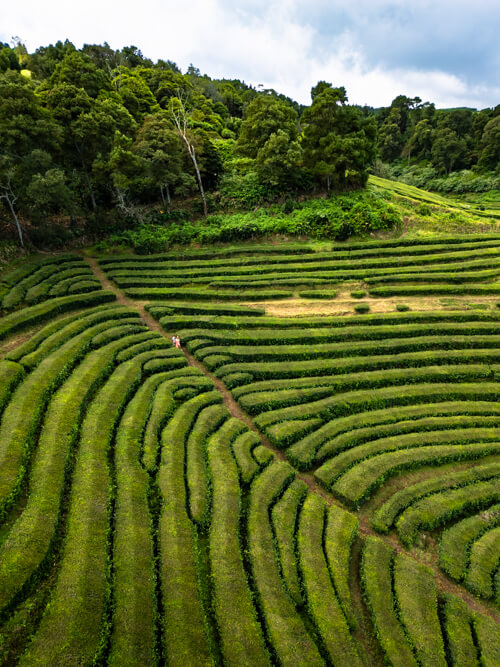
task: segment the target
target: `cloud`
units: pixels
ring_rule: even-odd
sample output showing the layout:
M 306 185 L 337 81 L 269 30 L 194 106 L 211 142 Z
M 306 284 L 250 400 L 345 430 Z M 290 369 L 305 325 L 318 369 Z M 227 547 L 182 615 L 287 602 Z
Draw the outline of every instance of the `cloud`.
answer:
M 274 88 L 307 105 L 311 88 L 320 78 L 346 87 L 350 101 L 375 106 L 388 105 L 396 95 L 418 96 L 439 106 L 494 106 L 500 101 L 497 73 L 500 65 L 496 31 L 500 10 L 496 0 L 475 0 L 474 4 L 460 0 L 421 0 L 417 3 L 395 0 L 317 0 L 306 4 L 303 0 L 192 0 L 188 3 L 156 0 L 145 0 L 139 5 L 131 0 L 113 3 L 94 0 L 73 4 L 55 0 L 40 1 L 25 0 L 20 7 L 9 3 L 0 9 L 0 38 L 7 42 L 12 35 L 19 35 L 31 50 L 67 37 L 79 47 L 86 43 L 108 43 L 114 48 L 135 44 L 148 57 L 174 60 L 185 70 L 191 62 L 212 77 L 242 78 L 245 82 Z

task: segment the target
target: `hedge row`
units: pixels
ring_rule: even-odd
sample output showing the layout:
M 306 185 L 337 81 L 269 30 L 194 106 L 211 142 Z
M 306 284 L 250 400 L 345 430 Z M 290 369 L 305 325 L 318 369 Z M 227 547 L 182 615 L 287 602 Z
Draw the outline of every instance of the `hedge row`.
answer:
M 476 643 L 480 654 L 480 663 L 486 667 L 494 667 L 500 663 L 500 635 L 498 631 L 498 622 L 489 616 L 475 612 L 472 621 Z
M 158 299 L 191 299 L 195 301 L 214 300 L 244 301 L 282 299 L 288 298 L 292 296 L 292 292 L 287 291 L 271 290 L 254 291 L 246 290 L 232 292 L 226 291 L 214 291 L 191 289 L 145 288 L 125 289 L 125 293 L 132 298 L 141 300 Z
M 429 285 L 387 286 L 370 288 L 369 292 L 370 296 L 377 297 L 400 296 L 414 296 L 440 294 L 451 295 L 457 295 L 470 294 L 479 295 L 500 294 L 500 283 L 483 285 L 471 284 L 454 285 L 450 284 Z
M 53 349 L 87 326 L 87 317 L 90 324 L 111 319 L 117 319 L 138 316 L 137 312 L 125 306 L 110 304 L 104 304 L 96 307 L 87 309 L 79 313 L 73 314 L 49 323 L 33 334 L 25 341 L 6 354 L 5 358 L 15 361 L 19 361 L 36 350 L 42 345 L 48 349 Z
M 146 309 L 157 319 L 173 312 L 186 314 L 203 315 L 252 316 L 264 316 L 265 310 L 261 308 L 233 305 L 210 304 L 200 303 L 186 303 L 173 301 L 164 304 L 158 303 L 147 304 Z
M 392 340 L 396 342 L 386 343 L 386 349 L 396 345 L 405 345 L 401 339 L 406 338 L 444 336 L 461 336 L 465 337 L 482 336 L 498 336 L 498 321 L 483 321 L 398 324 L 378 326 L 354 326 L 349 329 L 324 328 L 312 329 L 243 328 L 238 330 L 182 329 L 177 318 L 162 318 L 161 322 L 164 329 L 180 331 L 185 344 L 196 339 L 211 340 L 211 346 L 223 345 L 225 354 L 230 352 L 236 355 L 241 355 L 241 360 L 271 360 L 279 354 L 281 345 L 300 346 L 316 346 L 317 344 L 350 342 L 355 352 L 357 342 Z M 204 352 L 198 347 L 200 359 L 206 354 L 218 353 L 217 349 Z M 410 342 L 406 342 L 406 350 L 411 351 L 420 348 Z M 244 353 L 242 348 L 246 345 L 250 346 L 250 355 L 243 359 Z M 252 352 L 257 354 L 257 359 L 251 357 Z M 451 342 L 443 347 L 451 348 Z M 206 342 L 202 345 L 208 347 L 210 343 Z M 308 347 L 303 347 L 303 352 L 307 351 Z M 379 349 L 383 350 L 383 341 Z M 404 351 L 405 347 L 400 347 L 400 351 Z
M 32 261 L 24 262 L 21 266 L 2 276 L 2 282 L 12 286 L 19 282 L 45 265 L 50 264 L 60 265 L 69 262 L 81 261 L 81 258 L 77 255 L 73 253 L 63 253 L 61 254 L 55 255 Z
M 0 427 L 0 457 L 2 461 L 2 475 L 0 481 L 0 517 L 3 518 L 15 502 L 26 483 L 32 452 L 36 444 L 38 430 L 43 418 L 46 407 L 52 395 L 61 385 L 73 369 L 88 352 L 95 331 L 92 327 L 71 338 L 49 354 L 13 393 L 10 401 L 5 409 Z M 107 326 L 105 322 L 96 327 Z
M 291 420 L 281 423 L 273 424 L 265 429 L 266 434 L 270 440 L 276 447 L 283 448 L 287 447 L 300 438 L 320 427 L 322 423 L 322 419 L 311 418 L 301 420 Z
M 334 290 L 308 290 L 304 291 L 299 291 L 299 297 L 307 299 L 332 299 L 337 296 L 338 292 Z
M 109 487 L 108 452 L 116 425 L 128 400 L 140 383 L 140 361 L 136 358 L 122 364 L 116 369 L 90 405 L 81 428 L 79 449 L 73 476 L 71 497 L 64 553 L 59 574 L 51 601 L 38 630 L 24 657 L 27 664 L 61 664 L 68 654 L 78 655 L 80 660 L 89 662 L 102 652 L 102 642 L 108 631 L 107 625 L 100 626 L 110 599 L 110 581 L 107 572 L 109 506 Z
M 56 270 L 50 275 L 41 281 L 35 284 L 26 291 L 24 299 L 27 303 L 34 304 L 44 300 L 50 293 L 54 286 L 64 280 L 72 278 L 77 279 L 77 281 L 88 280 L 94 277 L 90 267 L 83 263 L 72 265 L 74 267 L 61 270 Z M 99 282 L 94 279 L 93 282 Z
M 482 281 L 488 281 L 500 278 L 500 269 L 492 269 L 490 270 L 485 270 L 470 272 L 464 270 L 460 272 L 453 271 L 425 273 L 406 273 L 372 277 L 368 277 L 364 280 L 370 285 L 384 283 L 415 283 L 419 282 L 432 283 L 436 282 L 441 283 L 464 283 L 471 282 L 475 280 Z
M 480 442 L 490 442 L 495 440 L 500 433 L 498 428 L 471 427 L 465 428 L 457 423 L 458 428 L 420 432 L 416 431 L 384 437 L 376 437 L 372 440 L 364 441 L 359 445 L 353 444 L 350 448 L 343 447 L 336 452 L 330 452 L 330 458 L 319 468 L 320 476 L 325 484 L 328 478 L 328 485 L 332 483 L 339 475 L 344 474 L 347 469 L 361 461 L 384 452 L 395 451 L 434 444 L 445 444 L 466 442 L 471 439 Z
M 179 665 L 210 662 L 210 651 L 204 631 L 203 611 L 198 591 L 193 543 L 193 527 L 187 512 L 186 482 L 184 472 L 187 438 L 197 417 L 204 408 L 221 402 L 222 398 L 218 392 L 212 391 L 198 396 L 182 404 L 176 411 L 163 431 L 161 438 L 162 446 L 161 462 L 158 472 L 158 483 L 163 499 L 159 526 L 161 558 L 161 570 L 168 664 Z
M 272 411 L 305 403 L 309 404 L 333 395 L 359 389 L 378 389 L 422 383 L 439 383 L 444 381 L 448 384 L 493 380 L 498 369 L 494 366 L 472 365 L 440 366 L 409 369 L 391 369 L 387 371 L 376 371 L 343 376 L 329 376 L 318 378 L 302 378 L 288 381 L 294 388 L 282 389 L 276 386 L 267 388 L 263 385 L 274 381 L 234 388 L 233 394 L 243 408 L 250 414 L 254 415 L 267 411 Z
M 357 625 L 356 617 L 353 609 L 350 588 L 350 572 L 351 550 L 358 531 L 358 521 L 353 515 L 332 504 L 328 509 L 325 535 L 324 539 L 325 545 L 325 552 L 330 573 L 340 603 L 350 628 L 356 629 Z
M 389 407 L 379 410 L 375 409 L 363 413 L 362 417 L 355 411 L 352 416 L 338 418 L 325 424 L 290 447 L 286 454 L 298 469 L 308 469 L 315 462 L 319 463 L 329 456 L 330 442 L 342 434 L 349 433 L 356 437 L 358 429 L 395 424 L 401 422 L 405 423 L 412 420 L 433 419 L 443 417 L 475 415 L 489 415 L 500 416 L 500 406 L 494 401 L 466 400 L 468 396 L 462 396 L 460 400 L 451 402 L 445 401 L 420 405 L 419 400 L 415 399 L 416 405 L 404 405 L 400 407 Z
M 327 442 L 318 453 L 316 461 L 322 461 L 331 458 L 344 451 L 378 439 L 420 433 L 444 431 L 455 431 L 470 428 L 477 428 L 500 427 L 499 414 L 487 415 L 471 415 L 423 416 L 419 418 L 414 417 L 407 420 L 400 420 L 395 423 L 380 424 L 358 428 L 353 431 L 341 434 Z
M 147 501 L 148 475 L 139 463 L 138 450 L 154 393 L 159 383 L 165 379 L 163 375 L 157 376 L 153 375 L 142 384 L 127 406 L 117 429 L 115 449 L 116 481 L 115 541 L 113 550 L 115 600 L 109 665 L 120 665 L 129 662 L 135 664 L 150 664 L 154 662 L 155 649 L 154 626 L 154 586 L 152 553 L 150 539 L 150 520 Z
M 188 509 L 190 518 L 202 527 L 206 525 L 209 519 L 209 512 L 210 508 L 208 494 L 209 483 L 207 475 L 206 448 L 206 443 L 210 435 L 220 428 L 229 415 L 227 408 L 217 403 L 204 408 L 198 415 L 186 443 L 186 463 L 185 470 L 188 493 Z
M 372 620 L 378 641 L 389 664 L 400 666 L 415 667 L 419 664 L 415 658 L 404 629 L 399 619 L 396 603 L 393 594 L 393 579 L 392 575 L 394 552 L 390 546 L 377 537 L 367 537 L 363 551 L 361 569 L 361 579 L 364 595 Z
M 500 527 L 496 527 L 487 532 L 472 545 L 470 551 L 470 565 L 464 583 L 474 594 L 486 598 L 493 598 L 496 593 L 497 600 L 500 599 L 500 592 L 495 590 L 493 577 L 500 563 Z M 496 481 L 500 484 L 500 479 Z
M 487 513 L 483 513 L 463 519 L 441 533 L 439 545 L 439 565 L 450 577 L 459 581 L 465 577 L 469 562 L 470 549 L 473 543 L 484 533 L 500 524 L 500 504 L 489 508 Z
M 10 309 L 20 304 L 23 300 L 28 290 L 35 285 L 54 275 L 54 271 L 58 271 L 58 265 L 52 264 L 45 264 L 27 276 L 27 277 L 12 285 L 11 289 L 3 297 L 1 306 L 5 309 Z M 75 263 L 71 263 L 70 266 L 73 267 Z
M 481 481 L 467 486 L 443 491 L 422 499 L 403 512 L 396 523 L 396 528 L 401 541 L 408 546 L 414 543 L 419 531 L 432 530 L 450 520 L 462 517 L 464 514 L 484 509 L 500 501 L 500 487 L 498 477 L 491 480 Z M 492 446 L 489 453 L 494 453 L 496 449 Z M 497 443 L 497 452 L 500 448 L 500 444 Z M 487 447 L 483 447 L 486 452 Z
M 442 622 L 445 634 L 449 654 L 453 665 L 474 665 L 478 664 L 478 659 L 477 650 L 472 633 L 470 610 L 467 605 L 461 598 L 447 594 L 444 598 L 441 608 Z
M 309 612 L 322 638 L 331 660 L 334 664 L 349 667 L 362 664 L 341 605 L 333 587 L 323 547 L 323 537 L 326 507 L 325 501 L 317 494 L 309 494 L 306 498 L 299 518 L 298 539 L 299 567 L 301 571 L 305 597 Z
M 279 500 L 274 504 L 271 512 L 273 529 L 280 565 L 280 573 L 287 591 L 296 606 L 302 606 L 304 602 L 301 583 L 299 577 L 297 563 L 297 534 L 298 518 L 301 506 L 307 494 L 307 484 L 299 479 L 294 479 Z
M 298 287 L 320 285 L 329 285 L 336 284 L 337 280 L 333 280 L 328 278 L 308 277 L 302 273 L 298 276 L 294 277 L 274 277 L 270 276 L 265 279 L 261 279 L 249 280 L 245 275 L 245 280 L 238 281 L 232 280 L 213 280 L 208 283 L 211 288 L 222 289 L 242 289 L 255 288 L 280 287 Z
M 306 665 L 320 665 L 324 664 L 319 652 L 304 623 L 284 589 L 276 561 L 273 557 L 274 547 L 272 527 L 269 520 L 273 505 L 277 502 L 295 475 L 292 469 L 287 463 L 277 462 L 266 468 L 254 481 L 251 488 L 248 521 L 248 539 L 250 560 L 257 593 L 257 597 L 269 639 L 275 653 L 275 660 L 280 664 L 295 664 L 298 654 Z
M 465 240 L 459 243 L 452 239 L 425 244 L 415 243 L 407 244 L 403 242 L 383 245 L 375 242 L 370 244 L 334 247 L 328 252 L 315 252 L 311 249 L 301 255 L 294 252 L 293 246 L 285 246 L 267 254 L 263 246 L 255 248 L 258 253 L 247 252 L 248 256 L 241 256 L 231 259 L 217 259 L 217 256 L 230 258 L 231 254 L 211 255 L 204 253 L 190 259 L 173 254 L 153 255 L 146 257 L 133 256 L 118 258 L 100 258 L 99 262 L 103 265 L 106 271 L 125 269 L 149 270 L 151 266 L 166 269 L 189 269 L 206 268 L 208 259 L 211 266 L 225 267 L 249 265 L 298 263 L 339 260 L 358 260 L 364 257 L 371 257 L 424 255 L 462 252 L 469 250 L 478 250 L 498 247 L 500 241 L 495 239 L 479 239 L 473 242 Z M 245 251 L 241 248 L 240 255 L 244 255 Z
M 213 386 L 211 382 L 201 374 L 199 370 L 191 367 L 187 368 L 187 363 L 184 357 L 179 355 L 179 361 L 182 365 L 175 374 L 169 375 L 171 379 L 162 383 L 158 388 L 154 396 L 146 427 L 143 436 L 140 457 L 144 468 L 151 473 L 155 472 L 159 463 L 160 437 L 161 432 L 177 407 L 174 395 L 175 390 L 181 386 L 190 386 L 194 383 L 208 391 Z M 183 381 L 183 385 L 178 384 L 180 377 Z
M 409 345 L 417 347 L 420 343 L 425 350 L 417 352 L 402 351 L 391 355 L 381 353 L 386 350 L 379 350 L 380 356 L 363 356 L 339 359 L 296 361 L 271 361 L 265 364 L 261 362 L 237 363 L 238 354 L 232 355 L 233 348 L 227 348 L 226 354 L 204 355 L 207 351 L 212 352 L 213 348 L 205 348 L 195 355 L 198 359 L 202 360 L 213 369 L 216 368 L 216 375 L 225 380 L 228 375 L 234 376 L 237 371 L 241 376 L 241 382 L 237 383 L 233 377 L 232 385 L 261 381 L 262 382 L 313 377 L 319 378 L 373 371 L 403 368 L 415 368 L 439 365 L 492 364 L 497 366 L 500 361 L 500 348 L 496 345 L 500 337 L 478 337 L 464 341 L 467 349 L 443 350 L 426 350 L 425 340 L 413 339 Z M 403 350 L 409 344 L 401 344 Z M 229 357 L 230 363 L 223 362 Z M 393 345 L 397 350 L 400 345 Z M 461 342 L 457 341 L 457 348 Z M 218 350 L 223 350 L 221 345 Z
M 445 383 L 412 385 L 382 388 L 374 392 L 370 390 L 353 391 L 312 402 L 305 405 L 293 406 L 265 413 L 257 416 L 254 421 L 259 428 L 264 428 L 271 424 L 290 419 L 303 419 L 309 417 L 321 418 L 325 421 L 373 410 L 427 403 L 435 403 L 476 399 L 483 401 L 498 401 L 500 397 L 500 389 L 497 382 L 482 382 L 478 383 L 463 383 L 453 384 Z
M 0 360 L 0 418 L 5 407 L 9 401 L 13 392 L 18 384 L 21 382 L 24 376 L 24 368 L 19 364 L 7 359 Z
M 218 257 L 224 257 L 237 256 L 239 261 L 239 256 L 248 254 L 251 255 L 256 251 L 261 254 L 289 254 L 290 251 L 300 254 L 312 253 L 315 251 L 309 245 L 299 244 L 288 244 L 285 246 L 278 246 L 272 245 L 268 246 L 260 245 L 253 245 L 221 248 L 213 250 L 192 250 L 188 249 L 181 251 L 147 255 L 143 256 L 133 255 L 126 255 L 119 257 L 100 257 L 98 261 L 102 264 L 111 264 L 118 261 L 123 262 L 140 262 L 145 264 L 163 259 L 171 261 L 175 260 L 190 259 L 208 259 L 212 260 Z
M 493 462 L 482 465 L 478 465 L 468 469 L 451 472 L 447 474 L 446 478 L 439 477 L 426 480 L 411 485 L 397 491 L 377 510 L 371 521 L 372 527 L 379 532 L 388 533 L 400 514 L 418 500 L 424 497 L 448 488 L 454 488 L 467 485 L 477 481 L 494 477 L 500 477 L 500 462 Z
M 122 287 L 136 287 L 156 285 L 171 288 L 174 283 L 210 285 L 227 288 L 233 286 L 256 287 L 271 283 L 300 285 L 301 281 L 312 284 L 323 284 L 349 280 L 363 280 L 376 282 L 390 280 L 394 277 L 403 279 L 408 275 L 420 275 L 435 279 L 436 274 L 447 274 L 454 275 L 466 270 L 473 280 L 488 271 L 498 271 L 500 264 L 497 252 L 491 252 L 477 259 L 477 255 L 471 255 L 472 259 L 454 256 L 451 261 L 444 261 L 441 255 L 436 261 L 426 258 L 426 263 L 420 264 L 414 261 L 403 261 L 395 257 L 393 261 L 374 264 L 374 260 L 353 265 L 351 261 L 330 263 L 320 262 L 316 264 L 293 264 L 271 265 L 258 263 L 254 266 L 236 267 L 203 267 L 180 270 L 164 269 L 157 267 L 148 270 L 138 267 L 134 270 L 129 268 L 117 269 L 107 275 Z
M 500 324 L 500 314 L 494 311 L 484 310 L 472 311 L 440 311 L 373 313 L 367 316 L 335 317 L 322 316 L 297 318 L 267 317 L 221 317 L 214 318 L 203 316 L 196 317 L 180 316 L 162 318 L 161 321 L 165 328 L 176 329 L 186 328 L 195 330 L 184 333 L 189 336 L 189 341 L 195 338 L 235 336 L 232 330 L 274 329 L 280 332 L 280 338 L 275 339 L 276 343 L 286 343 L 287 330 L 297 330 L 305 340 L 304 330 L 356 329 L 360 325 L 367 330 L 369 326 L 376 329 L 383 325 L 389 328 L 378 338 L 398 337 L 397 332 L 413 325 L 431 324 L 438 327 L 448 324 L 453 325 L 466 324 L 495 323 Z M 415 328 L 409 335 L 418 335 L 419 329 Z M 391 336 L 389 327 L 398 327 Z M 458 332 L 464 335 L 467 331 L 467 327 Z M 222 329 L 222 333 L 217 333 L 212 330 Z M 434 333 L 434 329 L 429 328 L 429 334 Z M 205 331 L 200 325 L 204 326 L 209 332 Z M 236 338 L 234 343 L 241 342 Z M 252 335 L 259 333 L 252 331 Z
M 376 456 L 374 460 L 364 460 L 350 469 L 331 486 L 332 492 L 350 506 L 357 508 L 364 502 L 390 477 L 404 470 L 409 470 L 428 465 L 437 466 L 454 461 L 460 461 L 473 460 L 495 454 L 500 450 L 499 443 L 489 444 L 480 442 L 471 444 L 455 444 L 446 446 L 438 445 L 421 446 L 413 450 L 407 451 L 384 453 Z
M 412 645 L 418 662 L 422 665 L 431 665 L 435 667 L 446 667 L 447 663 L 445 655 L 444 646 L 437 608 L 437 592 L 432 571 L 426 566 L 401 553 L 395 556 L 394 567 L 394 590 L 401 621 Z
M 250 484 L 260 468 L 259 464 L 251 453 L 260 445 L 260 439 L 256 433 L 246 430 L 239 434 L 231 444 L 233 455 L 237 464 L 240 480 L 242 484 Z
M 294 256 L 270 258 L 255 256 L 245 262 L 240 261 L 188 262 L 162 262 L 150 263 L 146 266 L 138 262 L 125 264 L 118 263 L 104 267 L 110 273 L 139 270 L 145 273 L 159 271 L 167 273 L 185 273 L 203 271 L 220 272 L 225 275 L 234 275 L 254 272 L 256 267 L 262 267 L 266 270 L 279 272 L 295 270 L 352 269 L 353 264 L 360 268 L 373 268 L 389 266 L 396 264 L 406 266 L 456 262 L 462 260 L 471 260 L 491 256 L 498 256 L 499 241 L 474 244 L 462 244 L 459 249 L 445 246 L 436 246 L 419 249 L 418 253 L 413 249 L 392 249 L 385 252 L 372 252 L 368 251 L 340 253 L 317 253 L 306 256 Z M 202 273 L 198 275 L 210 275 L 210 273 Z
M 68 484 L 72 466 L 72 455 L 85 409 L 94 396 L 96 390 L 110 375 L 118 351 L 126 345 L 126 340 L 89 353 L 59 389 L 54 394 L 46 412 L 33 464 L 29 496 L 23 512 L 13 525 L 0 551 L 0 609 L 10 608 L 27 593 L 33 584 L 43 574 L 60 539 L 63 495 Z
M 209 472 L 212 483 L 212 509 L 209 539 L 210 547 L 210 562 L 214 599 L 214 611 L 220 638 L 222 652 L 226 661 L 230 664 L 267 664 L 269 660 L 247 582 L 240 545 L 241 489 L 239 484 L 237 467 L 228 445 L 241 431 L 241 422 L 230 417 L 216 433 L 209 438 L 207 447 Z
M 368 474 L 371 482 L 375 482 L 386 463 L 398 462 L 411 464 L 412 460 L 425 454 L 418 454 L 424 447 L 453 446 L 461 445 L 472 442 L 479 443 L 498 443 L 500 436 L 500 428 L 459 428 L 455 429 L 420 432 L 411 432 L 406 434 L 381 438 L 356 446 L 341 452 L 329 459 L 316 471 L 315 475 L 326 487 L 330 488 L 338 477 L 345 474 L 351 468 L 364 462 L 363 469 L 367 476 L 363 481 L 363 490 L 368 491 Z M 437 450 L 425 450 L 430 457 L 440 454 Z M 388 459 L 378 456 L 390 452 L 396 456 Z M 374 462 L 370 462 L 371 457 L 377 457 Z M 457 448 L 457 455 L 461 450 Z
M 0 340 L 26 327 L 38 324 L 52 318 L 60 313 L 81 308 L 95 306 L 99 304 L 113 301 L 117 298 L 114 293 L 101 290 L 79 295 L 74 295 L 53 299 L 49 301 L 19 310 L 1 318 L 0 323 Z

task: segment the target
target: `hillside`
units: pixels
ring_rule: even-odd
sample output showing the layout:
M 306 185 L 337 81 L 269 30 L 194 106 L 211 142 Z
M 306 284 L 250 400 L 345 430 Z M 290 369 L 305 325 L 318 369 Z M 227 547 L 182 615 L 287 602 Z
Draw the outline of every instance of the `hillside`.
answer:
M 0 631 L 0 664 L 195 665 L 497 665 L 500 661 L 500 328 L 500 232 L 438 235 L 435 228 L 420 235 L 345 243 L 305 242 L 188 248 L 151 255 L 70 253 L 30 259 L 2 276 L 0 334 Z M 171 345 L 176 333 L 183 344 L 180 350 Z

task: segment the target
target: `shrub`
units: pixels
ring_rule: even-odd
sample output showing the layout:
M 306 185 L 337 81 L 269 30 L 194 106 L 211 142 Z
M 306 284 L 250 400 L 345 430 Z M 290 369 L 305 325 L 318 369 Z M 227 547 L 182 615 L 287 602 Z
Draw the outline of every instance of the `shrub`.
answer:
M 365 290 L 354 290 L 353 292 L 352 290 L 350 294 L 352 298 L 354 298 L 359 299 L 365 297 L 367 293 L 366 292 Z
M 365 303 L 360 303 L 362 304 L 357 304 L 354 306 L 354 310 L 358 313 L 363 314 L 363 313 L 367 313 L 371 310 L 369 305 Z

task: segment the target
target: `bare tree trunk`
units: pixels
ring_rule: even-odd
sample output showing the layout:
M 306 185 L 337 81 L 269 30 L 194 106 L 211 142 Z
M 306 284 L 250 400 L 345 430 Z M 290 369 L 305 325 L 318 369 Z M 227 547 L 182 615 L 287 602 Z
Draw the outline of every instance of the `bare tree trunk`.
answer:
M 188 150 L 194 165 L 195 170 L 199 188 L 203 204 L 204 216 L 205 218 L 208 215 L 206 199 L 201 177 L 201 174 L 198 165 L 195 150 L 193 145 L 189 143 L 186 138 L 186 142 L 188 146 Z
M 169 185 L 170 184 L 166 183 L 165 187 L 167 198 L 168 206 L 169 211 L 170 209 L 171 203 L 171 199 Z
M 331 181 L 329 173 L 327 176 L 327 192 L 330 193 L 330 189 Z
M 165 197 L 164 194 L 163 187 L 164 186 L 160 185 L 160 190 L 162 201 L 164 208 L 166 205 Z
M 95 212 L 97 208 L 97 207 L 93 190 L 89 175 L 88 174 L 84 165 L 84 171 L 90 196 L 92 207 Z
M 182 97 L 182 93 L 178 93 L 177 101 L 178 103 L 178 108 L 174 108 L 173 97 L 171 100 L 171 104 L 170 109 L 173 120 L 177 129 L 178 134 L 185 144 L 194 166 L 198 185 L 203 204 L 204 216 L 207 217 L 208 213 L 206 199 L 196 155 L 195 147 L 188 137 L 187 114 Z
M 7 196 L 5 197 L 7 201 L 16 225 L 20 241 L 20 245 L 24 248 L 24 244 L 22 231 L 20 223 L 13 205 L 13 203 L 10 197 Z
M 24 243 L 21 225 L 18 218 L 14 205 L 17 198 L 12 189 L 10 176 L 8 174 L 7 179 L 7 184 L 0 187 L 3 192 L 4 193 L 0 195 L 0 199 L 4 199 L 7 203 L 14 221 L 14 224 L 17 230 L 19 237 L 21 247 L 25 248 L 24 247 Z

